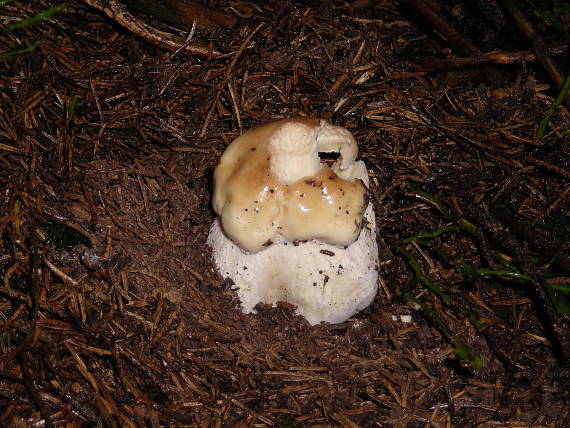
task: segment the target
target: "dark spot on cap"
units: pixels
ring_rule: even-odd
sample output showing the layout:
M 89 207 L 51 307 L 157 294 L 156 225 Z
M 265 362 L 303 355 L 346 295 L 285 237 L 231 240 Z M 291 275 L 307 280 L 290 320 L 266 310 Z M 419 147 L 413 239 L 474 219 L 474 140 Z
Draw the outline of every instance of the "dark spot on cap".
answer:
M 264 243 L 262 244 L 264 247 L 268 247 L 273 244 L 273 241 L 270 239 L 268 240 Z
M 257 148 L 253 147 L 249 150 L 251 151 L 255 151 L 256 149 Z

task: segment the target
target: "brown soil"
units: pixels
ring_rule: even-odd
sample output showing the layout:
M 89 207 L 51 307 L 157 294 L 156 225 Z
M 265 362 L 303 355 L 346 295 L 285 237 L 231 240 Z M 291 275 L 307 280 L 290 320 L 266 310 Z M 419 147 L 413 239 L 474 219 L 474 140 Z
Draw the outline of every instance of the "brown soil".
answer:
M 485 426 L 565 426 L 569 420 L 567 301 L 562 291 L 570 285 L 570 158 L 569 113 L 562 107 L 554 112 L 545 139 L 535 140 L 537 125 L 556 94 L 543 76 L 527 66 L 429 74 L 412 69 L 411 62 L 445 55 L 449 48 L 400 2 L 385 0 L 363 8 L 341 2 L 229 2 L 224 12 L 241 16 L 239 25 L 229 30 L 198 30 L 196 37 L 228 55 L 217 59 L 170 54 L 141 42 L 95 10 L 74 2 L 49 20 L 17 32 L 0 34 L 3 53 L 42 41 L 34 52 L 0 61 L 0 427 L 307 426 Z M 257 314 L 243 314 L 230 283 L 216 272 L 205 242 L 214 215 L 210 207 L 211 173 L 228 142 L 253 125 L 292 116 L 322 117 L 353 131 L 371 175 L 371 191 L 377 215 L 381 273 L 378 296 L 370 307 L 342 324 L 311 326 L 286 303 L 274 307 L 259 305 Z M 6 22 L 43 11 L 54 2 L 15 2 L 0 8 Z M 517 272 L 531 279 L 468 275 L 436 249 L 477 268 Z M 442 287 L 451 304 L 418 283 L 412 265 L 399 249 L 405 250 L 434 284 Z M 430 240 L 435 249 L 403 240 L 453 223 L 464 226 Z M 543 284 L 546 271 L 560 290 L 553 298 Z M 446 215 L 420 189 L 442 201 L 451 211 Z M 503 254 L 513 266 L 502 267 L 494 255 Z M 432 316 L 409 299 L 417 299 L 432 310 Z M 462 343 L 472 354 L 462 355 Z M 249 44 L 243 42 L 257 28 Z

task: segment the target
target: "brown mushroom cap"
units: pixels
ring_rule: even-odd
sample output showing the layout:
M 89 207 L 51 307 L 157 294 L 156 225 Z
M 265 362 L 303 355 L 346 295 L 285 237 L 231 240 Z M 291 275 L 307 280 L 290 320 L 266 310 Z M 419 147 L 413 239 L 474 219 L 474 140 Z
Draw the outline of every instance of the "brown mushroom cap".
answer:
M 257 252 L 274 242 L 285 240 L 293 242 L 313 239 L 336 246 L 348 246 L 357 239 L 361 228 L 363 214 L 367 204 L 367 190 L 361 180 L 342 179 L 328 166 L 320 164 L 317 143 L 319 132 L 326 129 L 327 140 L 322 144 L 331 152 L 330 140 L 337 145 L 349 145 L 352 158 L 344 159 L 344 163 L 353 163 L 356 155 L 355 142 L 347 131 L 317 119 L 287 119 L 255 128 L 245 133 L 232 142 L 225 151 L 214 173 L 214 189 L 213 206 L 220 219 L 223 229 L 227 236 L 244 250 L 252 253 Z M 339 142 L 333 138 L 348 139 Z M 333 134 L 336 128 L 343 131 Z

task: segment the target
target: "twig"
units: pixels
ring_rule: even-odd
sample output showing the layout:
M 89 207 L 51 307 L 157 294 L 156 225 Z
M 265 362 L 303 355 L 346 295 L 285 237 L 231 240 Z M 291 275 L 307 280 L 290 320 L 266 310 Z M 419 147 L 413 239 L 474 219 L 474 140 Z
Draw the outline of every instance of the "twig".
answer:
M 23 343 L 18 349 L 18 353 L 22 368 L 22 380 L 28 392 L 31 396 L 45 422 L 45 427 L 50 428 L 53 426 L 50 416 L 45 407 L 42 399 L 33 381 L 33 377 L 29 368 L 28 356 L 29 348 L 33 341 L 36 335 L 37 320 L 40 306 L 40 257 L 36 249 L 33 249 L 33 262 L 31 275 L 32 289 L 32 310 L 30 331 L 28 333 Z
M 558 166 L 548 162 L 535 158 L 529 155 L 526 159 L 530 162 L 540 166 L 550 171 L 558 174 L 566 178 L 566 179 L 570 179 L 570 171 L 568 171 Z
M 117 23 L 149 43 L 169 51 L 175 51 L 185 44 L 185 40 L 172 34 L 160 31 L 146 24 L 132 15 L 122 3 L 118 0 L 83 0 L 86 4 L 99 10 Z M 212 50 L 205 46 L 201 46 L 193 44 L 188 44 L 183 50 L 188 54 L 197 56 L 218 58 L 224 55 L 216 50 Z
M 45 426 L 49 428 L 53 427 L 50 416 L 44 405 L 41 397 L 33 381 L 32 376 L 30 373 L 27 357 L 28 358 L 26 354 L 22 354 L 20 359 L 22 366 L 22 375 L 25 386 L 39 410 L 40 413 L 45 422 Z
M 556 64 L 549 55 L 547 45 L 543 40 L 536 32 L 529 21 L 512 0 L 499 0 L 501 5 L 514 21 L 531 43 L 534 54 L 545 70 L 558 90 L 561 90 L 564 84 L 564 76 Z M 566 99 L 566 105 L 570 107 L 570 100 Z
M 238 21 L 236 17 L 205 6 L 196 1 L 190 0 L 164 0 L 160 1 L 152 0 L 122 0 L 127 3 L 128 7 L 135 10 L 139 10 L 162 21 L 175 26 L 186 26 L 196 22 L 198 27 L 212 30 L 216 30 L 233 27 Z
M 443 36 L 454 49 L 460 52 L 464 55 L 477 57 L 480 56 L 480 52 L 478 48 L 462 37 L 460 33 L 456 30 L 444 19 L 428 6 L 424 0 L 408 0 L 412 7 L 426 19 L 436 30 L 439 34 Z M 489 68 L 484 68 L 482 71 L 490 81 L 495 81 L 495 71 Z
M 48 260 L 44 258 L 44 262 L 49 269 L 65 283 L 72 286 L 76 287 L 80 284 L 77 281 L 62 271 L 56 266 Z
M 255 418 L 269 426 L 273 426 L 274 422 L 270 419 L 266 417 L 251 409 L 236 399 L 225 394 L 223 394 L 223 397 L 228 400 L 233 404 L 241 409 L 245 411 Z
M 471 57 L 459 58 L 447 58 L 443 59 L 433 58 L 425 59 L 421 61 L 414 61 L 410 64 L 418 71 L 430 72 L 462 69 L 479 67 L 494 64 L 518 64 L 536 62 L 536 57 L 532 52 L 526 51 L 513 52 L 497 51 L 487 53 Z M 568 45 L 561 45 L 550 49 L 552 55 L 562 54 L 568 49 Z
M 480 52 L 478 48 L 466 40 L 444 19 L 433 10 L 422 0 L 408 0 L 415 10 L 423 16 L 437 31 L 440 34 L 445 38 L 452 47 L 466 55 L 474 56 L 478 56 Z

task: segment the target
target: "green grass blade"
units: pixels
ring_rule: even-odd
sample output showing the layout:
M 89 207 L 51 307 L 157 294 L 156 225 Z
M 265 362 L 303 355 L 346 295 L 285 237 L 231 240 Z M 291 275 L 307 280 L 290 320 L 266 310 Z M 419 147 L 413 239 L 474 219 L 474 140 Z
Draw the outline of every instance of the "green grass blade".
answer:
M 555 101 L 547 110 L 545 114 L 541 120 L 538 127 L 537 136 L 538 139 L 543 138 L 545 134 L 546 128 L 552 116 L 556 110 L 562 103 L 564 99 L 568 94 L 570 87 L 570 72 L 566 78 L 564 84 Z
M 570 287 L 556 284 L 551 284 L 553 283 L 546 282 L 546 283 L 551 289 L 559 291 L 566 293 L 570 293 Z
M 543 281 L 543 285 L 551 300 L 556 310 L 559 314 L 570 314 L 570 298 L 567 294 L 570 292 L 570 288 L 551 283 L 547 281 Z
M 407 261 L 409 265 L 413 270 L 417 280 L 423 285 L 435 294 L 448 306 L 452 304 L 450 297 L 446 294 L 442 288 L 432 282 L 424 273 L 415 257 L 410 253 L 405 250 L 401 247 L 397 248 L 397 252 L 401 254 Z
M 414 187 L 414 186 L 409 185 L 404 187 L 405 191 L 410 193 L 418 199 L 422 199 L 429 202 L 436 207 L 445 218 L 457 224 L 460 228 L 465 230 L 470 233 L 475 233 L 476 227 L 471 223 L 466 220 L 459 217 L 451 213 L 445 205 L 445 204 L 440 201 L 436 198 L 430 194 Z
M 410 293 L 406 291 L 400 293 L 401 297 L 402 297 L 418 305 L 429 317 L 432 321 L 438 328 L 448 339 L 452 339 L 452 336 L 449 331 L 446 324 L 443 321 L 431 307 L 425 303 L 415 297 Z
M 483 367 L 483 362 L 481 358 L 474 354 L 471 348 L 467 346 L 466 342 L 459 337 L 456 337 L 454 341 L 455 346 L 454 351 L 457 356 L 463 360 L 469 362 L 472 366 L 477 367 Z
M 67 6 L 63 3 L 52 7 L 32 17 L 28 18 L 22 20 L 1 28 L 0 31 L 5 33 L 14 31 L 15 30 L 25 28 L 29 26 L 40 22 L 50 17 L 63 9 L 63 8 Z
M 437 237 L 445 233 L 454 231 L 458 231 L 460 229 L 459 225 L 451 224 L 438 229 L 432 232 L 425 233 L 421 234 L 408 238 L 403 241 L 403 244 L 407 244 L 411 242 L 415 241 L 419 239 L 429 239 Z
M 66 115 L 69 121 L 69 122 L 73 123 L 75 118 L 77 107 L 78 109 L 78 100 L 75 98 L 71 98 L 66 104 Z
M 0 60 L 8 58 L 12 56 L 19 55 L 31 52 L 35 50 L 40 43 L 40 41 L 38 41 L 26 48 L 11 51 L 4 54 L 0 54 Z
M 418 305 L 437 327 L 454 345 L 454 351 L 458 358 L 468 362 L 470 364 L 475 367 L 482 367 L 483 365 L 481 358 L 474 354 L 473 350 L 467 345 L 465 340 L 460 335 L 451 335 L 446 325 L 443 321 L 431 307 L 415 297 L 410 293 L 406 291 L 400 293 L 400 296 Z

